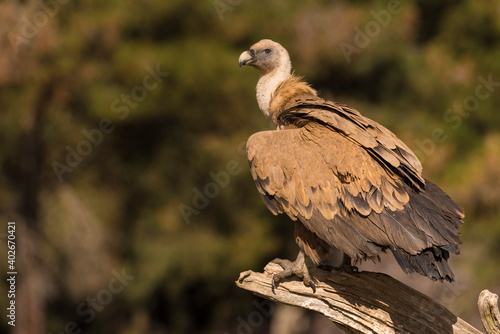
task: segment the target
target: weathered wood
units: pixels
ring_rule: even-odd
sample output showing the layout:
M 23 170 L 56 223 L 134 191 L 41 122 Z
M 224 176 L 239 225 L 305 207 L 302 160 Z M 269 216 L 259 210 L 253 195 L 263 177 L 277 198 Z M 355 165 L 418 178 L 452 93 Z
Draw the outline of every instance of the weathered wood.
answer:
M 280 283 L 273 294 L 271 287 L 271 279 L 273 274 L 282 270 L 280 266 L 270 262 L 264 269 L 264 273 L 256 273 L 252 271 L 242 272 L 236 282 L 237 286 L 253 292 L 255 294 L 267 299 L 320 312 L 349 333 L 433 333 L 437 334 L 456 333 L 464 334 L 481 332 L 463 320 L 454 315 L 447 309 L 430 298 L 387 275 L 379 273 L 369 272 L 350 273 L 341 271 L 327 271 L 311 267 L 310 272 L 316 280 L 317 290 L 315 294 L 298 279 L 286 279 Z
M 498 304 L 498 295 L 494 294 L 487 290 L 483 290 L 480 294 L 478 301 L 478 306 L 481 319 L 484 327 L 488 334 L 500 334 L 500 314 Z

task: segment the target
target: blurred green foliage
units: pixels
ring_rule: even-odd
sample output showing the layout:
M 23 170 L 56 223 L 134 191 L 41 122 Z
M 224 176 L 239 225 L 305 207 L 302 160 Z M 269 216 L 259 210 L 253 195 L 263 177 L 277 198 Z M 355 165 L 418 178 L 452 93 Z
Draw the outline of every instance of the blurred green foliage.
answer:
M 478 1 L 392 1 L 399 11 L 377 22 L 391 1 L 204 1 L 159 0 L 66 2 L 48 1 L 6 1 L 0 4 L 2 51 L 0 58 L 0 168 L 0 220 L 19 222 L 18 242 L 24 255 L 18 259 L 19 271 L 35 276 L 38 283 L 27 300 L 36 302 L 42 332 L 60 333 L 71 320 L 86 332 L 141 333 L 206 333 L 236 332 L 239 318 L 253 311 L 252 297 L 232 284 L 242 270 L 260 270 L 273 257 L 293 257 L 297 250 L 293 240 L 293 224 L 285 217 L 274 217 L 262 203 L 249 173 L 244 150 L 245 140 L 254 132 L 272 127 L 257 108 L 254 91 L 258 72 L 236 66 L 239 54 L 261 38 L 270 38 L 283 44 L 290 52 L 295 69 L 325 97 L 347 103 L 389 128 L 421 155 L 425 176 L 443 187 L 467 212 L 463 233 L 462 255 L 454 260 L 454 266 L 468 284 L 468 298 L 476 298 L 479 288 L 500 289 L 500 238 L 500 85 L 466 114 L 447 110 L 475 95 L 482 78 L 500 83 L 500 6 Z M 124 269 L 136 277 L 91 320 L 77 312 L 78 306 L 107 286 L 115 271 Z M 146 90 L 144 80 L 155 70 L 169 73 L 158 80 L 146 79 L 154 88 Z M 230 180 L 220 187 L 210 174 L 226 171 Z M 475 315 L 474 302 L 462 300 L 464 317 Z M 346 58 L 340 46 L 344 41 L 360 50 Z M 367 35 L 367 45 L 355 45 L 360 31 Z M 181 214 L 180 205 L 193 207 L 188 219 Z M 36 33 L 26 39 L 27 22 L 33 23 Z M 36 13 L 46 16 L 45 24 L 34 25 Z M 434 140 L 434 129 L 441 129 L 446 139 Z M 69 167 L 62 174 L 54 169 L 56 162 Z M 97 144 L 85 147 L 87 131 Z M 85 155 L 67 157 L 70 151 L 91 152 Z M 107 118 L 109 134 L 98 127 Z M 253 330 L 266 333 L 268 324 Z M 228 162 L 238 172 L 228 173 Z M 12 36 L 25 38 L 13 44 Z

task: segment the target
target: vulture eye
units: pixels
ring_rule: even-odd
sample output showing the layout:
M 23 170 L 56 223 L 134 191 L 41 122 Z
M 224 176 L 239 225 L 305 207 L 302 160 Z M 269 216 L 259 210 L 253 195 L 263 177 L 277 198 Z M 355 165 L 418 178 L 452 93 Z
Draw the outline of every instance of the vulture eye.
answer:
M 269 54 L 271 53 L 271 50 L 270 49 L 266 49 L 262 51 L 264 51 L 264 53 Z

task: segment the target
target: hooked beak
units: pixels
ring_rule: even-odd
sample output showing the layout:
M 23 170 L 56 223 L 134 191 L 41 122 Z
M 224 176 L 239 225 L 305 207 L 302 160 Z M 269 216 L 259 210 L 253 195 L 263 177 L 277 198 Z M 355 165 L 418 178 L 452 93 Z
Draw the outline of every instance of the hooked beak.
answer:
M 240 55 L 239 60 L 239 65 L 240 67 L 244 65 L 252 65 L 252 64 L 255 60 L 255 53 L 253 49 L 252 49 L 245 51 Z

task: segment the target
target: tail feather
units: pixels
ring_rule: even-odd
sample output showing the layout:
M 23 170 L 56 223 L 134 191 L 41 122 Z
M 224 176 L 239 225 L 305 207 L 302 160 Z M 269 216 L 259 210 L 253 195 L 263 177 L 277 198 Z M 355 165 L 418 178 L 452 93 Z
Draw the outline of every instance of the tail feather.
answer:
M 405 273 L 411 273 L 416 272 L 433 280 L 447 281 L 452 282 L 454 281 L 454 275 L 447 261 L 449 257 L 449 252 L 443 248 L 435 247 L 426 249 L 416 255 L 412 255 L 403 250 L 391 246 L 390 248 L 398 263 Z

